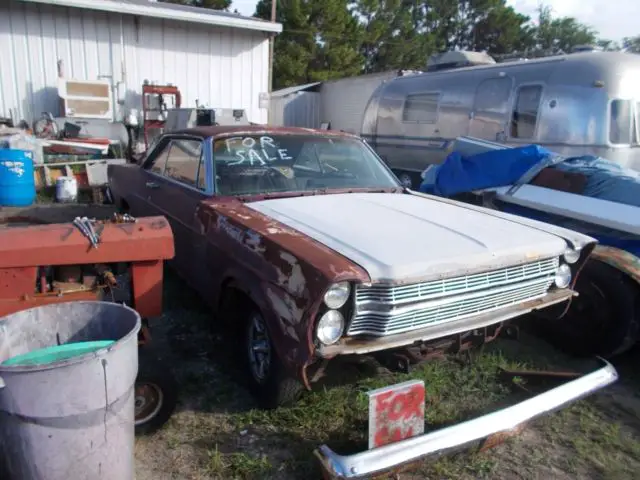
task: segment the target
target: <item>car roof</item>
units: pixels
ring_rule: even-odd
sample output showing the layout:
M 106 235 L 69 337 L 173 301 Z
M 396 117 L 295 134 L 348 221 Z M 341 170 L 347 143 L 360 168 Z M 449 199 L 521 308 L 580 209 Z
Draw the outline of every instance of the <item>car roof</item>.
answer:
M 315 135 L 345 137 L 358 138 L 358 136 L 347 132 L 296 127 L 285 127 L 265 125 L 227 125 L 223 126 L 217 126 L 195 127 L 187 129 L 166 132 L 166 134 L 174 134 L 192 135 L 204 137 L 211 137 L 224 136 L 232 134 L 256 134 L 260 133 L 265 134 L 282 134 Z

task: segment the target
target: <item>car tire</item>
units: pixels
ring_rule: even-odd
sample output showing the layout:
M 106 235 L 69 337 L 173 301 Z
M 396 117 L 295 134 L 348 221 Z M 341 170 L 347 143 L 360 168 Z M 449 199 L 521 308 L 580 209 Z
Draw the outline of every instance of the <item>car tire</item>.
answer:
M 625 352 L 634 346 L 638 339 L 640 306 L 640 290 L 637 284 L 622 272 L 598 260 L 589 260 L 578 277 L 575 289 L 580 295 L 573 299 L 570 308 L 563 318 L 544 321 L 543 332 L 548 341 L 565 352 L 579 356 L 591 356 L 595 355 L 610 358 Z
M 250 390 L 258 402 L 259 406 L 264 409 L 272 409 L 293 404 L 299 399 L 303 391 L 303 386 L 301 382 L 289 376 L 273 345 L 265 322 L 262 316 L 255 308 L 250 308 L 245 316 L 243 338 L 241 352 L 244 359 Z
M 177 404 L 178 394 L 178 385 L 168 365 L 157 357 L 149 347 L 139 347 L 139 366 L 134 390 L 135 406 L 135 434 L 139 436 L 152 434 L 164 426 L 174 412 Z

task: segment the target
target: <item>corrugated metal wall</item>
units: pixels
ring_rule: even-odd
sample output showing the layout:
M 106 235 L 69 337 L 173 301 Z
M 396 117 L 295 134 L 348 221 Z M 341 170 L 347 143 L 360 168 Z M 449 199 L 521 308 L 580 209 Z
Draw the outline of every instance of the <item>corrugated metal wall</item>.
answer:
M 276 97 L 272 97 L 270 101 L 270 108 L 272 113 L 271 124 L 279 126 L 293 126 L 311 128 L 320 128 L 320 94 L 316 92 L 297 92 L 284 96 Z
M 101 75 L 113 75 L 115 81 L 121 81 L 123 66 L 126 73 L 125 107 L 141 108 L 141 87 L 145 79 L 161 83 L 172 83 L 181 89 L 184 106 L 195 106 L 195 100 L 210 107 L 231 108 L 245 108 L 251 121 L 261 123 L 267 122 L 267 109 L 259 109 L 259 93 L 268 91 L 268 39 L 263 32 L 228 29 L 147 18 L 136 20 L 133 16 L 3 0 L 0 4 L 0 116 L 9 116 L 12 109 L 18 118 L 31 121 L 44 111 L 59 112 L 57 93 L 57 61 L 62 59 L 65 77 L 86 80 L 95 80 Z M 121 47 L 121 21 L 123 41 Z
M 362 119 L 366 105 L 375 90 L 383 81 L 397 77 L 397 71 L 379 73 L 346 78 L 323 83 L 320 89 L 321 101 L 321 109 L 320 122 L 331 122 L 331 130 L 344 130 L 344 131 L 357 134 L 361 134 Z

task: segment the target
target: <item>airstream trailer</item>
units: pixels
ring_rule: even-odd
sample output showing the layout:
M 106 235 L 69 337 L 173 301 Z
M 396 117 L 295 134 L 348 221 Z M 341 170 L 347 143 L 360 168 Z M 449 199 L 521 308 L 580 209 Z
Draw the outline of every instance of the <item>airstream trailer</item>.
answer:
M 403 181 L 416 187 L 420 180 L 420 173 L 430 164 L 442 162 L 456 137 L 469 136 L 514 146 L 537 143 L 564 155 L 576 156 L 586 154 L 598 155 L 640 171 L 640 55 L 626 53 L 591 51 L 533 60 L 497 63 L 489 57 L 484 59 L 475 52 L 448 52 L 435 60 L 425 73 L 392 79 L 380 85 L 370 99 L 363 116 L 362 135 Z

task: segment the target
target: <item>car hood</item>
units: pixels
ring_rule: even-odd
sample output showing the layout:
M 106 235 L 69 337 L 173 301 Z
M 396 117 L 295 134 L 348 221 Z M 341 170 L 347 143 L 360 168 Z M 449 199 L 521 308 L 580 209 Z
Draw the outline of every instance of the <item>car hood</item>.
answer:
M 444 202 L 406 194 L 364 193 L 346 193 L 264 200 L 247 203 L 247 207 L 270 217 L 322 243 L 365 269 L 373 282 L 407 282 L 480 272 L 528 262 L 559 255 L 567 249 L 567 243 L 563 238 L 542 230 L 449 202 Z

